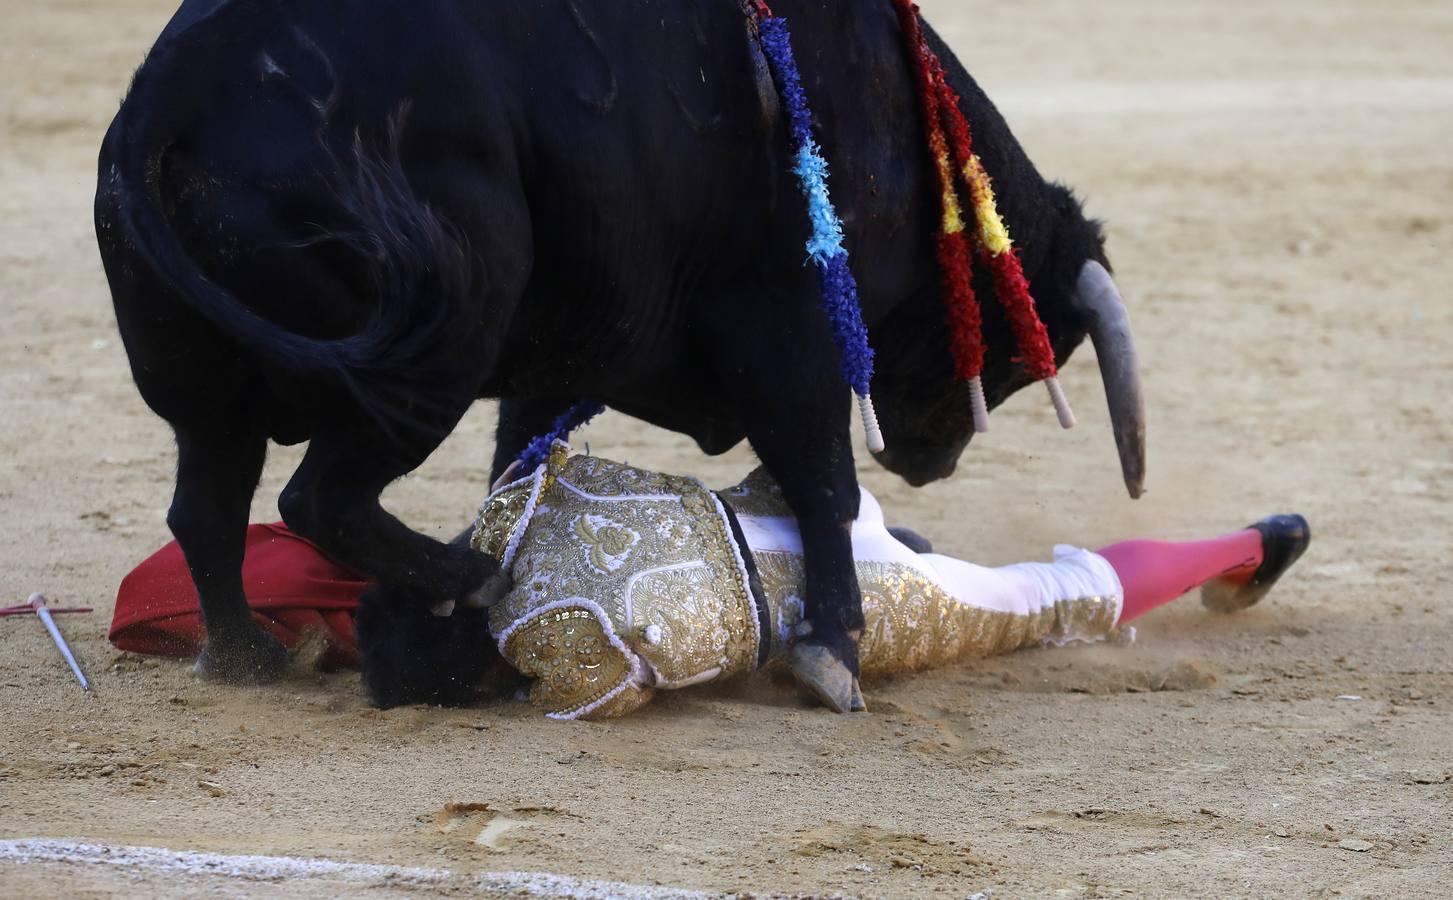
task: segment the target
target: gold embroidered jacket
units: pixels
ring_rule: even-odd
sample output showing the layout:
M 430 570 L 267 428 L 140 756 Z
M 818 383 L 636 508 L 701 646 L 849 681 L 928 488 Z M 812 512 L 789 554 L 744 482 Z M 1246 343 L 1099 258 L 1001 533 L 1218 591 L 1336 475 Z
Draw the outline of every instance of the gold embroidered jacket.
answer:
M 603 718 L 625 714 L 648 701 L 656 689 L 677 688 L 745 673 L 784 650 L 802 613 L 803 575 L 801 556 L 781 551 L 753 554 L 764 596 L 752 597 L 745 562 L 721 502 L 696 479 L 644 471 L 596 457 L 572 456 L 557 442 L 548 461 L 532 475 L 497 490 L 482 505 L 472 538 L 472 546 L 499 559 L 515 580 L 511 592 L 489 612 L 491 628 L 507 661 L 534 680 L 530 700 L 556 718 Z M 859 649 L 863 677 L 906 672 L 1051 641 L 1102 637 L 1113 628 L 1119 604 L 1101 596 L 1064 601 L 1031 615 L 1013 615 L 958 602 L 918 570 L 906 565 L 862 560 L 857 564 L 867 626 Z M 741 516 L 783 517 L 789 514 L 774 484 L 760 471 L 722 495 Z

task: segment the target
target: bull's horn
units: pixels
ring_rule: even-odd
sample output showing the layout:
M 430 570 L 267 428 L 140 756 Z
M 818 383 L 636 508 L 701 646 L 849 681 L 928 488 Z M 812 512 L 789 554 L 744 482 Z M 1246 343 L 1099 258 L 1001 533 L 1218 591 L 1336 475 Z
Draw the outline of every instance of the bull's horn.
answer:
M 1132 498 L 1139 498 L 1144 491 L 1146 418 L 1144 400 L 1137 353 L 1126 308 L 1113 278 L 1101 264 L 1092 260 L 1083 265 L 1077 284 L 1077 303 L 1083 315 L 1098 358 L 1125 483 Z

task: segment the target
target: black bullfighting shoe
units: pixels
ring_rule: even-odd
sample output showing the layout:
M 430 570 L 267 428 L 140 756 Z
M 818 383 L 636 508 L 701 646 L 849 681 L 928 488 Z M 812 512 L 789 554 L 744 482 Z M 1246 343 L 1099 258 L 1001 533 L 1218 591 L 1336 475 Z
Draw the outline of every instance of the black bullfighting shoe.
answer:
M 1258 603 L 1278 580 L 1303 554 L 1309 545 L 1311 537 L 1309 522 L 1299 514 L 1270 516 L 1250 526 L 1262 535 L 1263 561 L 1249 579 L 1217 578 L 1204 585 L 1201 594 L 1203 605 L 1214 612 L 1229 613 L 1240 611 Z
M 932 542 L 908 528 L 898 527 L 889 527 L 888 530 L 891 536 L 904 545 L 913 552 L 919 554 L 930 554 L 934 552 Z

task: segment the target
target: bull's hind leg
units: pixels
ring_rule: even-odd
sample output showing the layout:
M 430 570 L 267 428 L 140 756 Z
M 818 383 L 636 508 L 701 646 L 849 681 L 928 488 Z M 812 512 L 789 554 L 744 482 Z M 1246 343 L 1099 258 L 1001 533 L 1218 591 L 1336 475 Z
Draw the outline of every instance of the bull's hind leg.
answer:
M 266 437 L 244 429 L 176 427 L 179 456 L 176 490 L 167 521 L 183 552 L 197 591 L 206 630 L 206 644 L 194 667 L 202 677 L 234 683 L 262 683 L 282 676 L 289 659 L 281 643 L 254 621 L 244 593 L 241 574 L 249 508 L 265 456 Z
M 369 573 L 396 595 L 405 595 L 446 615 L 461 600 L 473 606 L 488 606 L 509 588 L 495 560 L 469 548 L 466 542 L 443 543 L 416 533 L 386 511 L 378 501 L 385 486 L 420 465 L 438 441 L 426 441 L 413 452 L 398 452 L 398 443 L 371 431 L 315 436 L 301 464 L 280 497 L 279 507 L 287 526 L 320 546 L 330 557 L 343 564 Z

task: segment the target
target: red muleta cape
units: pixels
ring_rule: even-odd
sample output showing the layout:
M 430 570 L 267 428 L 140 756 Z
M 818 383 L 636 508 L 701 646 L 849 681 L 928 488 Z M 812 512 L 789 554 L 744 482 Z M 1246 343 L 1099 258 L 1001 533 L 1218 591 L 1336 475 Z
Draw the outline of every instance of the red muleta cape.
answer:
M 290 648 L 296 647 L 307 631 L 320 632 L 327 642 L 322 664 L 328 667 L 358 667 L 359 661 L 353 615 L 368 579 L 329 560 L 316 546 L 287 529 L 282 523 L 250 525 L 248 529 L 242 574 L 244 591 L 255 620 Z M 147 559 L 123 579 L 119 588 L 109 638 L 120 649 L 138 653 L 185 657 L 199 653 L 206 638 L 196 591 L 179 546 L 174 540 Z

